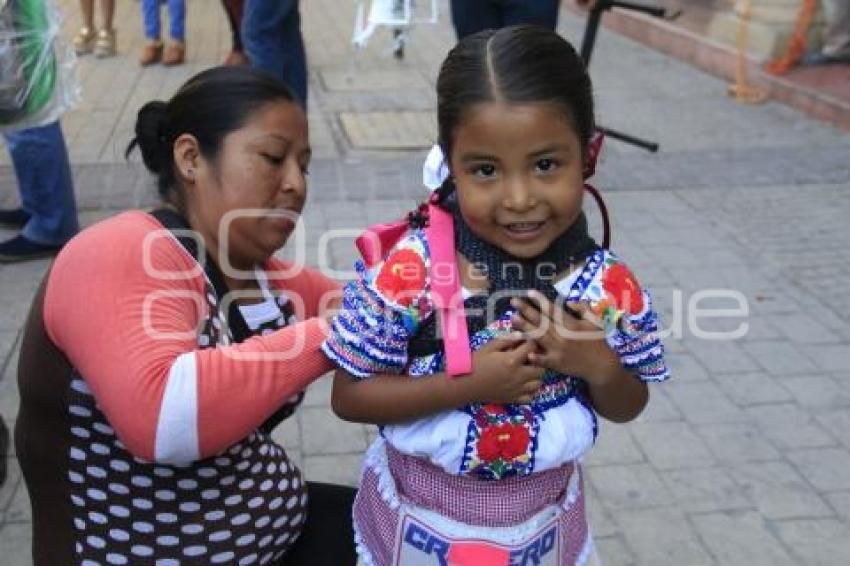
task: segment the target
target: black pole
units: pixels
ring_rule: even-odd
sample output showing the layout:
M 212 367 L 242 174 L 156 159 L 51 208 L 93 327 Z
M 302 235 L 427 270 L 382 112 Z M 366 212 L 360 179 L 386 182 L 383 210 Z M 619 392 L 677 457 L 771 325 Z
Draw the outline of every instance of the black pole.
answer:
M 599 8 L 598 5 L 604 2 L 600 2 L 592 8 L 589 14 L 583 37 L 580 51 L 580 55 L 586 67 L 589 67 L 590 60 L 595 43 L 597 33 L 603 11 L 608 8 Z
M 617 0 L 598 0 L 590 9 L 580 50 L 580 56 L 587 68 L 589 65 L 602 15 L 606 11 L 616 7 L 646 13 L 655 17 L 662 17 L 666 14 L 664 8 L 649 6 Z M 597 129 L 607 136 L 642 148 L 654 153 L 658 151 L 659 147 L 658 143 L 646 140 L 605 127 L 597 126 Z

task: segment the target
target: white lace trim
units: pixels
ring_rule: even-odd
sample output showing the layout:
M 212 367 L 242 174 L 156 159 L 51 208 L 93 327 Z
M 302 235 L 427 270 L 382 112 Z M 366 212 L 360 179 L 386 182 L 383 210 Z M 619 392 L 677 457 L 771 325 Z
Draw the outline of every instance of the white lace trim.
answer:
M 368 468 L 377 475 L 379 493 L 386 504 L 393 510 L 398 510 L 401 503 L 397 493 L 396 484 L 389 468 L 384 439 L 378 437 L 367 450 L 364 462 L 364 474 Z
M 578 461 L 574 461 L 573 466 L 573 471 L 570 476 L 568 483 L 565 499 L 563 505 L 564 511 L 569 510 L 578 499 L 581 494 L 580 477 L 581 471 L 581 467 Z
M 588 561 L 595 551 L 595 546 L 592 537 L 588 529 L 588 533 L 584 543 L 581 551 L 576 560 L 576 566 L 584 566 Z M 597 560 L 597 565 L 601 566 Z
M 357 566 L 377 566 L 371 553 L 362 538 L 355 522 L 354 527 L 354 539 L 356 547 L 356 551 L 358 558 Z

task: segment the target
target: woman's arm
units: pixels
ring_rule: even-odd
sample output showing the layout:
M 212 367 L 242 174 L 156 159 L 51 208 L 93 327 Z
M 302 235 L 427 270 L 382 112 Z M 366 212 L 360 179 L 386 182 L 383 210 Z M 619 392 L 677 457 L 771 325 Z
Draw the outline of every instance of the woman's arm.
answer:
M 293 298 L 298 319 L 321 317 L 328 319 L 338 310 L 341 298 L 341 286 L 339 282 L 327 277 L 317 270 L 304 266 L 300 266 L 272 258 L 267 265 L 270 275 L 270 283 Z M 275 277 L 275 274 L 287 274 L 287 277 Z
M 540 386 L 544 370 L 527 364 L 528 356 L 535 345 L 516 335 L 495 339 L 475 353 L 472 374 L 453 378 L 444 373 L 427 376 L 411 377 L 400 375 L 379 375 L 360 380 L 340 368 L 335 374 L 332 396 L 332 406 L 336 414 L 344 420 L 377 424 L 389 424 L 410 421 L 462 406 L 475 401 L 498 403 L 529 402 Z
M 120 215 L 82 233 L 65 248 L 52 267 L 45 298 L 44 316 L 46 331 L 92 388 L 98 403 L 118 435 L 132 454 L 149 460 L 178 463 L 199 459 L 216 453 L 247 436 L 289 397 L 332 368 L 319 348 L 328 328 L 322 319 L 313 319 L 227 347 L 201 348 L 198 344 L 198 325 L 207 314 L 203 273 L 174 239 L 148 215 L 136 212 Z

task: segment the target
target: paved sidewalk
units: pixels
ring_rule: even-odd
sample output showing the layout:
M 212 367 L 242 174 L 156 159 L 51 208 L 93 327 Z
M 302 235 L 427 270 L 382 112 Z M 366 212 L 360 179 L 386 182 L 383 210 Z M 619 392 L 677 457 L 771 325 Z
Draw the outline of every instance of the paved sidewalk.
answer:
M 602 424 L 599 441 L 587 461 L 592 526 L 604 565 L 839 565 L 850 557 L 850 342 L 850 230 L 846 229 L 850 211 L 850 136 L 778 104 L 742 107 L 725 97 L 726 84 L 602 29 L 592 65 L 601 124 L 659 141 L 662 151 L 655 155 L 609 141 L 597 180 L 613 213 L 614 247 L 652 288 L 671 337 L 667 342 L 674 379 L 652 388 L 650 407 L 629 425 Z M 423 150 L 413 148 L 433 138 L 436 71 L 453 38 L 444 10 L 439 26 L 418 28 L 402 62 L 389 56 L 387 34 L 379 33 L 367 49 L 354 55 L 348 43 L 353 22 L 353 1 L 309 0 L 301 3 L 310 63 L 310 127 L 315 153 L 304 236 L 289 244 L 286 252 L 345 276 L 354 257 L 351 239 L 321 240 L 327 228 L 357 228 L 402 214 L 424 195 L 418 180 Z M 137 67 L 135 54 L 142 41 L 137 2 L 118 2 L 119 58 L 79 62 L 86 102 L 62 121 L 69 143 L 83 219 L 87 224 L 128 208 L 153 205 L 155 189 L 135 157 L 128 163 L 122 158 L 139 105 L 152 98 L 166 98 L 190 75 L 222 60 L 229 48 L 229 31 L 216 1 L 188 0 L 189 65 L 174 69 Z M 355 484 L 362 454 L 375 429 L 339 422 L 329 408 L 330 383 L 325 377 L 310 388 L 303 408 L 275 433 L 311 479 Z M 28 306 L 48 261 L 0 267 L 0 415 L 11 424 L 17 415 L 16 355 Z M 29 564 L 30 519 L 27 495 L 13 454 L 9 457 L 10 476 L 0 494 L 0 563 L 11 566 Z M 733 308 L 735 303 L 705 294 L 719 288 L 742 293 L 749 312 L 747 318 L 697 318 L 698 330 L 721 332 L 748 323 L 747 335 L 731 342 L 700 339 L 691 321 L 701 308 Z M 0 207 L 16 203 L 13 174 L 4 151 L 0 153 Z M 561 27 L 564 36 L 577 43 L 584 23 L 564 10 Z M 74 0 L 61 0 L 68 16 L 67 37 L 77 26 Z

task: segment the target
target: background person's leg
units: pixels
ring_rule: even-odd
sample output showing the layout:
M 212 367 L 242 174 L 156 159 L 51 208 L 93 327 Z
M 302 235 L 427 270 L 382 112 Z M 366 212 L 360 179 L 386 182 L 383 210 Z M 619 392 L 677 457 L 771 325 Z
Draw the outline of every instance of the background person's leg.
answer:
M 557 24 L 559 5 L 559 0 L 505 0 L 503 12 L 503 26 L 507 26 L 521 24 L 534 24 L 554 30 Z
M 143 66 L 151 65 L 158 62 L 162 59 L 163 51 L 163 45 L 161 41 L 160 0 L 141 0 L 141 7 L 143 19 L 145 37 L 149 40 L 142 47 L 139 63 Z
M 101 9 L 103 29 L 112 30 L 114 25 L 115 0 L 101 0 Z
M 80 0 L 80 7 L 82 24 L 79 31 L 72 41 L 77 55 L 83 55 L 91 52 L 96 33 L 94 19 L 94 0 Z
M 186 6 L 184 0 L 168 0 L 168 5 L 170 25 L 170 41 L 164 50 L 162 58 L 162 63 L 167 66 L 181 65 L 185 60 L 186 55 L 185 36 L 185 26 Z
M 297 0 L 247 0 L 243 17 L 242 40 L 249 57 L 254 66 L 280 79 L 289 86 L 306 108 L 307 100 L 307 82 L 306 57 L 300 27 L 300 17 Z
M 64 138 L 58 121 L 45 126 L 27 129 L 5 135 L 18 181 L 23 209 L 31 215 L 21 234 L 30 241 L 44 245 L 57 246 L 63 244 L 77 232 L 79 227 L 73 189 L 73 182 Z
M 142 10 L 145 37 L 153 41 L 159 40 L 161 35 L 160 18 L 160 0 L 142 0 L 141 6 Z
M 492 0 L 451 0 L 451 7 L 452 22 L 458 39 L 486 29 L 495 29 L 502 27 L 501 6 Z
M 296 543 L 280 563 L 287 566 L 353 566 L 357 563 L 352 518 L 352 507 L 356 493 L 356 489 L 346 486 L 313 482 L 307 482 L 308 499 L 307 520 L 304 529 Z
M 244 9 L 244 0 L 221 0 L 228 18 L 231 29 L 233 49 L 240 51 L 243 49 L 241 34 L 242 17 Z
M 171 39 L 183 42 L 185 39 L 185 28 L 186 6 L 184 0 L 168 0 L 168 5 L 170 24 L 170 35 Z
M 115 4 L 115 0 L 100 0 L 101 17 L 102 25 L 97 34 L 97 38 L 94 49 L 95 55 L 101 58 L 114 56 L 117 51 L 117 35 L 113 26 L 114 20 Z

